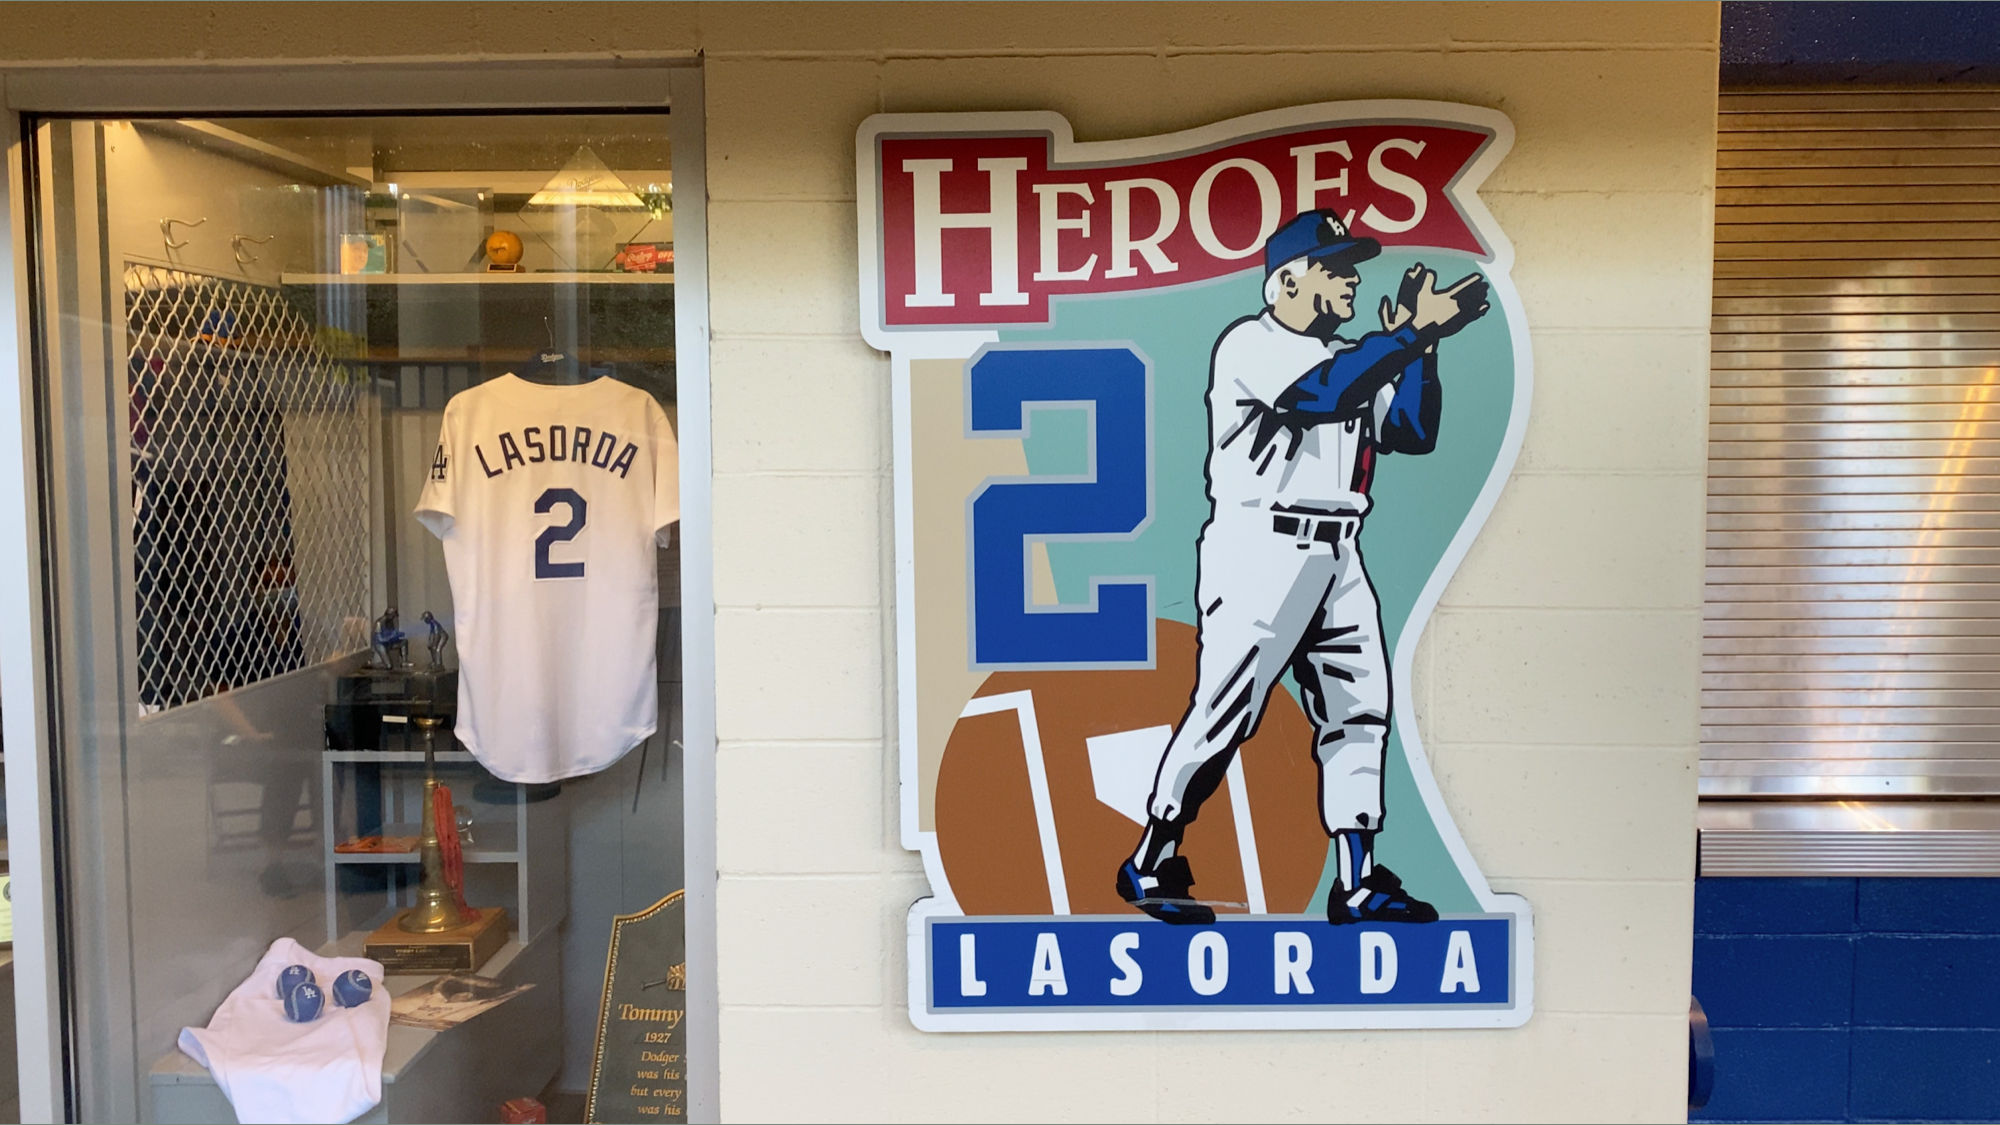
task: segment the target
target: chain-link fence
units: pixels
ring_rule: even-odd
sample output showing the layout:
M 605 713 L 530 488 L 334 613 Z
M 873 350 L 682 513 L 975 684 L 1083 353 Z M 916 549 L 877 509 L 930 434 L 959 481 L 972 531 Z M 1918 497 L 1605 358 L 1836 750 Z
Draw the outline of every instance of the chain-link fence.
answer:
M 125 273 L 137 606 L 138 698 L 146 713 L 178 706 L 366 647 L 370 612 L 370 405 L 361 368 L 330 356 L 320 331 L 274 288 L 150 265 L 128 264 Z

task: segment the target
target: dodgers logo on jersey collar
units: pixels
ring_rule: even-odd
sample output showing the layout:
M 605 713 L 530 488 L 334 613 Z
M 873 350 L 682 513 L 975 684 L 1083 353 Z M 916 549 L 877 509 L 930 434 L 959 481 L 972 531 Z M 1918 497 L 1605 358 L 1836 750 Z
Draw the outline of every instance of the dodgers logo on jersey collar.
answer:
M 1430 102 L 1355 102 L 1296 107 L 1147 139 L 1081 143 L 1054 113 L 878 115 L 861 124 L 857 141 L 862 335 L 892 356 L 896 435 L 898 678 L 902 840 L 922 855 L 933 892 L 909 913 L 910 1018 L 925 1030 L 1517 1026 L 1532 1013 L 1532 918 L 1527 902 L 1489 886 L 1453 822 L 1424 756 L 1419 709 L 1412 663 L 1423 626 L 1509 475 L 1527 419 L 1531 355 L 1506 240 L 1475 192 L 1511 146 L 1511 124 L 1492 109 Z

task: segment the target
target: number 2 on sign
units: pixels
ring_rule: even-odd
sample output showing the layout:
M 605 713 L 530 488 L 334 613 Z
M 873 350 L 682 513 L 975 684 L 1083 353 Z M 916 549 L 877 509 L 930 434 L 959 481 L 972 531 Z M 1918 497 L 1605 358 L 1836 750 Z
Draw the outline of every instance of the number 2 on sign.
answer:
M 1079 476 L 988 478 L 972 496 L 969 514 L 971 660 L 978 668 L 1095 667 L 1146 667 L 1152 662 L 1153 613 L 1151 579 L 1111 580 L 1090 576 L 1090 604 L 1043 607 L 1031 603 L 1029 548 L 1034 542 L 1105 543 L 1128 541 L 1141 532 L 1151 518 L 1151 373 L 1145 360 L 1127 347 L 990 347 L 968 368 L 969 435 L 1026 441 L 1031 409 L 1081 411 L 1089 421 L 1089 471 Z
M 550 551 L 554 545 L 571 541 L 584 529 L 587 517 L 587 501 L 575 491 L 567 488 L 549 488 L 536 499 L 534 510 L 537 515 L 548 514 L 559 504 L 568 508 L 570 518 L 567 523 L 547 527 L 536 537 L 535 576 L 537 580 L 550 579 L 581 578 L 585 576 L 585 565 L 582 561 L 560 562 L 551 560 Z

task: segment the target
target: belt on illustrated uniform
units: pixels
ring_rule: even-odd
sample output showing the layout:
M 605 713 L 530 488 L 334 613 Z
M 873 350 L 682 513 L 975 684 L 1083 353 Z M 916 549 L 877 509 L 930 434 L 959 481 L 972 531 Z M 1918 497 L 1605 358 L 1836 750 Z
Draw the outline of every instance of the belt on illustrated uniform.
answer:
M 1360 522 L 1359 517 L 1313 516 L 1301 516 L 1274 514 L 1272 527 L 1276 533 L 1296 538 L 1302 548 L 1312 541 L 1337 544 L 1358 534 Z

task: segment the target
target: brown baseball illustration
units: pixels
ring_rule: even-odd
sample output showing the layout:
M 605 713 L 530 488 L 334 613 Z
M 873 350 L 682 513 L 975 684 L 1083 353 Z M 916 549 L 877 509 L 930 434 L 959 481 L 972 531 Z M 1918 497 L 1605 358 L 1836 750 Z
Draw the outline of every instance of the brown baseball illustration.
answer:
M 996 672 L 981 685 L 975 699 L 1023 691 L 1030 694 L 1071 914 L 1125 914 L 1131 910 L 1116 894 L 1112 874 L 1129 851 L 1137 824 L 1098 798 L 1087 739 L 1178 724 L 1186 711 L 1195 676 L 1195 630 L 1184 623 L 1156 621 L 1156 662 L 1151 670 Z M 1013 710 L 961 717 L 948 740 L 937 781 L 936 831 L 940 855 L 957 902 L 966 914 L 1049 914 L 1053 911 L 1020 714 Z M 1323 871 L 1328 843 L 1317 812 L 1318 782 L 1309 723 L 1296 701 L 1283 691 L 1274 693 L 1257 733 L 1241 747 L 1244 784 L 1268 913 L 1303 913 Z M 1244 913 L 1248 897 L 1233 802 L 1220 792 L 1187 830 L 1183 847 L 1201 877 L 1193 892 L 1225 913 Z

